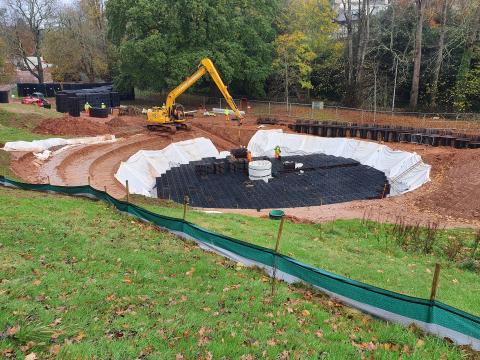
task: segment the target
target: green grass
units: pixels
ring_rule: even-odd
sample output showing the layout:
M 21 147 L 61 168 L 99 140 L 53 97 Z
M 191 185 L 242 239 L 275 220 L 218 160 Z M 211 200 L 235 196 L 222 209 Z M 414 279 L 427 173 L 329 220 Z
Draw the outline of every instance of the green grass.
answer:
M 426 336 L 416 329 L 385 323 L 333 302 L 326 297 L 303 288 L 278 283 L 276 296 L 271 300 L 269 279 L 256 270 L 245 268 L 213 254 L 203 252 L 194 245 L 117 212 L 100 202 L 0 188 L 0 354 L 21 357 L 33 352 L 40 358 L 79 359 L 131 359 L 136 358 L 171 359 L 181 355 L 186 359 L 252 359 L 256 358 L 339 359 L 369 358 L 382 359 L 459 359 L 475 355 L 434 337 Z M 286 233 L 292 232 L 292 225 L 287 224 Z M 274 230 L 272 225 L 263 231 Z M 241 217 L 239 225 L 246 221 Z
M 63 115 L 58 113 L 53 109 L 47 109 L 32 105 L 26 105 L 15 103 L 11 103 L 9 104 L 0 104 L 0 143 L 4 143 L 8 141 L 16 141 L 21 140 L 28 141 L 45 138 L 49 136 L 31 133 L 31 130 L 43 120 L 47 118 L 60 117 Z
M 360 220 L 338 220 L 325 224 L 297 224 L 287 221 L 284 228 L 280 252 L 311 265 L 360 281 L 386 289 L 421 298 L 429 298 L 434 267 L 437 262 L 442 266 L 439 286 L 437 296 L 438 300 L 476 315 L 480 315 L 480 278 L 478 269 L 464 269 L 458 261 L 449 260 L 445 255 L 445 248 L 452 237 L 464 240 L 464 246 L 459 257 L 469 257 L 474 243 L 475 233 L 470 229 L 460 229 L 441 231 L 432 254 L 425 255 L 416 252 L 406 251 L 395 242 L 391 233 L 392 226 L 370 222 L 365 223 Z M 189 211 L 188 220 L 205 228 L 262 246 L 273 248 L 278 226 L 278 222 L 267 219 L 231 214 L 208 214 L 196 211 Z M 163 206 L 155 205 L 155 201 L 146 201 L 141 197 L 134 197 L 137 203 L 159 213 L 176 217 L 182 217 L 182 207 L 170 204 Z M 478 250 L 475 259 L 478 265 L 480 252 Z

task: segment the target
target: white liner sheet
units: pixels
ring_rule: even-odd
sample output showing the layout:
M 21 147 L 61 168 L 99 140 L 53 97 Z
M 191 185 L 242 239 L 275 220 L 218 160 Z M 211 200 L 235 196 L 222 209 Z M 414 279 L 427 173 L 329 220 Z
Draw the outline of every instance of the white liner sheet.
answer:
M 156 190 L 154 189 L 157 177 L 159 177 L 171 168 L 208 157 L 224 158 L 230 154 L 229 152 L 219 152 L 210 140 L 203 137 L 170 144 L 162 150 L 141 150 L 129 158 L 126 162 L 122 162 L 115 176 L 118 181 L 124 185 L 129 181 L 129 192 L 150 197 L 156 197 Z
M 282 156 L 297 155 L 324 154 L 354 159 L 365 165 L 384 172 L 391 186 L 390 195 L 397 195 L 414 190 L 430 180 L 429 174 L 432 167 L 424 163 L 418 154 L 404 151 L 393 150 L 387 146 L 380 144 L 348 138 L 327 138 L 305 135 L 284 133 L 280 130 L 259 130 L 250 140 L 248 147 L 254 157 L 263 156 L 274 157 L 274 149 L 277 145 L 281 148 Z M 129 181 L 129 192 L 150 197 L 156 197 L 156 191 L 155 187 L 156 179 L 171 168 L 207 157 L 225 158 L 230 152 L 219 152 L 210 140 L 203 137 L 170 144 L 164 149 L 151 151 L 141 150 L 121 164 L 115 176 L 118 181 L 124 185 Z
M 283 133 L 281 129 L 276 130 L 260 130 L 252 137 L 248 145 L 253 157 L 264 156 L 273 157 L 275 147 L 280 145 L 282 156 L 320 154 L 332 155 L 356 160 L 363 164 L 384 172 L 391 186 L 390 195 L 397 195 L 415 190 L 430 180 L 430 174 L 431 166 L 424 163 L 418 154 L 392 149 L 385 145 L 348 138 L 327 138 L 315 136 Z
M 90 137 L 76 138 L 67 139 L 59 138 L 50 138 L 42 140 L 26 141 L 21 141 L 7 142 L 4 146 L 3 150 L 13 152 L 31 152 L 40 153 L 53 147 L 70 145 L 95 144 L 115 142 L 116 140 L 115 135 L 103 135 L 101 136 Z

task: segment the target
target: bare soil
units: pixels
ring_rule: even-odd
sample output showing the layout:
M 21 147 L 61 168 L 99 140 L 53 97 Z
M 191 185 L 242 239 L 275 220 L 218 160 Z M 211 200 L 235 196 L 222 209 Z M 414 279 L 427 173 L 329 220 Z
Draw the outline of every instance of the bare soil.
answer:
M 143 116 L 111 116 L 107 119 L 92 120 L 84 117 L 73 119 L 48 119 L 40 124 L 37 130 L 47 134 L 82 135 L 116 134 L 119 140 L 112 144 L 80 146 L 61 151 L 45 163 L 34 158 L 32 154 L 15 154 L 12 163 L 12 169 L 18 177 L 33 182 L 46 182 L 49 176 L 51 183 L 65 185 L 87 184 L 89 176 L 92 186 L 102 189 L 106 186 L 109 193 L 116 197 L 124 197 L 126 193 L 123 185 L 113 177 L 120 164 L 138 151 L 161 149 L 171 143 L 201 136 L 210 138 L 220 150 L 228 150 L 248 143 L 253 134 L 259 129 L 253 117 L 247 118 L 241 127 L 236 121 L 227 121 L 223 116 L 207 117 L 197 115 L 195 119 L 191 119 L 192 131 L 179 131 L 174 135 L 150 132 L 145 127 L 145 120 Z M 410 144 L 388 143 L 389 147 L 419 153 L 427 164 L 432 165 L 431 182 L 414 191 L 404 195 L 383 199 L 358 201 L 347 203 L 301 208 L 286 209 L 286 214 L 297 222 L 322 222 L 337 219 L 367 218 L 384 222 L 395 222 L 402 218 L 411 224 L 435 222 L 447 227 L 480 227 L 480 168 L 477 163 L 480 158 L 480 150 L 464 150 L 442 147 L 429 147 Z M 268 209 L 258 212 L 254 210 L 222 209 L 220 211 L 241 213 L 257 216 L 268 216 Z M 263 129 L 281 128 L 285 131 L 291 131 L 284 125 L 265 125 Z
M 49 135 L 61 135 L 88 136 L 101 135 L 110 133 L 109 127 L 102 123 L 97 121 L 93 121 L 87 118 L 63 117 L 65 118 L 59 118 L 45 119 L 33 129 L 34 133 Z

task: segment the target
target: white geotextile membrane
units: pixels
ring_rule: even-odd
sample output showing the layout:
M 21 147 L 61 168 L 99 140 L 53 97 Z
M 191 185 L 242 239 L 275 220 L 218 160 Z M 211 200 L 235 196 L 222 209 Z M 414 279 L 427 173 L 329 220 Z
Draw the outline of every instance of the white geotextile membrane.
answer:
M 26 141 L 21 141 L 7 142 L 4 146 L 3 150 L 12 152 L 16 151 L 23 152 L 31 152 L 40 153 L 53 147 L 60 146 L 72 145 L 91 144 L 95 144 L 115 142 L 116 140 L 115 135 L 103 135 L 101 136 L 78 138 L 65 139 L 61 138 L 50 138 L 42 140 Z
M 224 158 L 231 154 L 228 152 L 219 152 L 210 140 L 202 137 L 171 144 L 161 150 L 140 150 L 126 161 L 121 163 L 115 177 L 119 182 L 125 185 L 128 179 L 130 193 L 138 194 L 150 197 L 157 197 L 155 188 L 156 178 L 159 177 L 171 168 L 207 157 Z
M 392 149 L 385 145 L 348 138 L 327 138 L 315 136 L 283 133 L 281 129 L 276 130 L 260 130 L 252 137 L 248 145 L 253 157 L 263 156 L 274 157 L 274 150 L 276 146 L 280 146 L 282 156 L 318 154 L 318 153 L 354 159 L 364 165 L 369 166 L 383 172 L 386 176 L 391 186 L 390 195 L 397 195 L 415 190 L 430 180 L 429 174 L 432 167 L 424 163 L 418 154 Z

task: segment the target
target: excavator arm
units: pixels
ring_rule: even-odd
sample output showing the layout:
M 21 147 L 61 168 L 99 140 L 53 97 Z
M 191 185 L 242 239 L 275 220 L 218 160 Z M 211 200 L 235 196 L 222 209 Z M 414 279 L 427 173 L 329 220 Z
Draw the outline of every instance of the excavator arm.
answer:
M 221 92 L 227 103 L 240 121 L 243 117 L 237 107 L 233 99 L 229 93 L 227 87 L 223 82 L 219 74 L 211 60 L 207 58 L 203 58 L 196 72 L 189 77 L 169 93 L 166 100 L 165 108 L 169 115 L 171 115 L 173 110 L 176 98 L 186 91 L 190 87 L 195 83 L 196 83 L 207 71 Z

